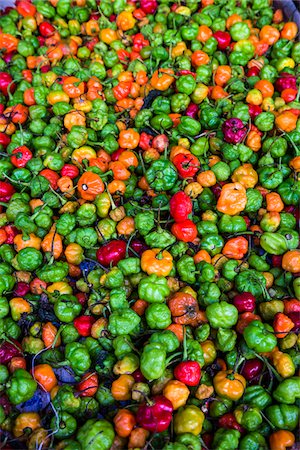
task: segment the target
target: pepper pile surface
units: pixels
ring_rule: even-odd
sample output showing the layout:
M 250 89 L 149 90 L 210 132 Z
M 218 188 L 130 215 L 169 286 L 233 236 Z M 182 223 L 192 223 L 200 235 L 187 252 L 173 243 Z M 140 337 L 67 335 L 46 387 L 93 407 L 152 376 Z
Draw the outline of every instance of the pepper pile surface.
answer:
M 299 75 L 300 49 L 295 22 L 284 23 L 281 9 L 275 11 L 268 0 L 187 0 L 183 3 L 166 0 L 17 0 L 15 9 L 7 9 L 0 18 L 0 246 L 0 400 L 1 448 L 74 450 L 145 449 L 182 450 L 282 450 L 294 446 L 299 413 L 300 381 L 296 371 L 299 367 L 300 287 L 299 208 L 300 192 L 300 130 Z

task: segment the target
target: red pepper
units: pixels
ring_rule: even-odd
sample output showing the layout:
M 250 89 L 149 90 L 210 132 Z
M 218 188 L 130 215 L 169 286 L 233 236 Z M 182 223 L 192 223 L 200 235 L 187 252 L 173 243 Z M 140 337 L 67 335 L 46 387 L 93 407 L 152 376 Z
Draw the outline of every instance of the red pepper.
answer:
M 9 183 L 4 181 L 0 181 L 0 201 L 6 203 L 10 200 L 11 196 L 16 192 L 15 189 L 12 184 Z
M 178 71 L 176 75 L 178 76 L 187 75 L 191 75 L 196 79 L 197 76 L 196 73 L 193 72 L 189 70 L 184 69 L 186 70 L 182 70 Z
M 199 161 L 197 157 L 191 154 L 188 154 L 178 153 L 173 160 L 173 163 L 177 169 L 177 170 L 179 174 L 182 178 L 192 178 L 198 171 L 200 167 L 200 165 Z
M 156 0 L 140 0 L 140 8 L 147 14 L 154 14 L 156 11 L 158 7 L 158 4 Z
M 258 76 L 260 72 L 260 69 L 258 67 L 254 66 L 255 67 L 252 67 L 247 71 L 246 75 L 247 77 Z
M 290 74 L 291 73 L 282 72 L 281 74 L 280 72 L 280 77 L 276 80 L 275 85 L 275 89 L 280 93 L 285 89 L 291 88 L 297 90 L 296 80 L 297 82 L 297 80 L 295 76 Z
M 241 434 L 242 433 L 245 431 L 243 427 L 237 422 L 233 414 L 234 413 L 227 413 L 225 414 L 219 418 L 218 422 L 218 426 L 221 428 L 232 429 L 238 430 Z
M 85 304 L 87 301 L 87 294 L 82 292 L 79 292 L 75 294 L 75 295 L 77 299 L 81 305 L 85 305 Z
M 174 374 L 175 378 L 188 386 L 196 386 L 199 384 L 201 377 L 201 369 L 199 363 L 195 361 L 183 361 L 176 366 L 174 370 Z
M 19 230 L 14 226 L 9 224 L 10 225 L 6 225 L 4 228 L 7 235 L 6 244 L 12 244 L 14 243 L 14 239 L 17 234 L 19 234 Z
M 46 39 L 43 37 L 39 35 L 38 37 L 37 35 L 37 38 L 39 42 L 40 46 L 44 46 L 45 42 Z
M 127 61 L 129 59 L 130 55 L 130 54 L 127 50 L 123 49 L 119 49 L 118 51 L 117 49 L 117 54 L 119 59 L 122 61 Z M 121 97 L 124 98 L 126 97 Z M 129 91 L 130 93 L 130 90 Z
M 147 134 L 148 133 L 142 132 L 140 135 L 139 147 L 144 150 L 151 148 L 151 146 L 152 136 Z
M 139 52 L 144 47 L 149 45 L 149 40 L 145 39 L 145 38 L 142 33 L 137 33 L 133 38 L 133 50 Z
M 35 15 L 36 11 L 36 10 L 35 6 L 31 4 L 32 3 L 26 0 L 25 1 L 21 1 L 16 4 L 16 8 L 19 14 L 24 17 L 33 16 Z
M 259 358 L 256 358 L 245 361 L 241 370 L 241 376 L 242 374 L 247 381 L 248 381 L 252 380 L 261 375 L 264 366 L 263 362 L 258 359 Z
M 141 256 L 143 252 L 147 250 L 149 247 L 144 244 L 144 243 L 137 239 L 133 239 L 130 244 L 128 255 L 129 253 L 129 256 L 136 256 L 135 253 L 136 253 L 140 256 Z
M 61 174 L 61 176 L 66 176 L 72 179 L 76 178 L 79 174 L 79 170 L 75 165 L 71 164 L 65 164 L 62 168 L 60 172 Z
M 0 346 L 0 358 L 1 364 L 6 364 L 10 361 L 12 357 L 19 356 L 21 356 L 21 345 L 19 342 L 12 338 L 10 338 L 10 342 L 4 340 Z
M 146 380 L 142 373 L 140 369 L 136 369 L 132 374 L 132 375 L 134 378 L 135 382 L 144 382 Z
M 172 418 L 173 409 L 172 404 L 167 398 L 161 395 L 153 397 L 153 399 L 147 403 L 140 405 L 137 412 L 136 416 L 137 422 L 141 427 L 153 433 L 159 433 L 165 431 L 169 426 L 171 422 Z
M 94 51 L 93 50 L 95 46 L 99 41 L 100 40 L 96 37 L 93 37 L 92 39 L 88 41 L 85 45 L 90 51 Z
M 218 49 L 220 50 L 224 50 L 229 46 L 231 41 L 231 37 L 229 33 L 228 32 L 217 30 L 213 35 L 213 36 L 218 42 Z
M 52 188 L 55 189 L 57 188 L 57 181 L 58 181 L 60 177 L 58 173 L 50 169 L 44 169 L 38 174 L 46 178 L 49 182 Z
M 84 336 L 85 337 L 90 336 L 92 326 L 95 321 L 95 319 L 91 316 L 84 315 L 76 318 L 73 323 L 80 336 Z
M 43 21 L 39 26 L 39 31 L 41 36 L 46 37 L 46 38 L 51 36 L 54 34 L 55 30 L 54 26 L 50 23 L 46 21 Z
M 169 141 L 168 137 L 164 134 L 161 134 L 154 137 L 152 143 L 152 147 L 159 151 L 157 152 L 163 152 L 167 147 L 168 149 Z
M 126 149 L 120 148 L 118 150 L 114 151 L 111 155 L 111 160 L 114 161 L 118 161 L 118 160 L 120 156 L 125 150 Z
M 248 131 L 247 126 L 245 126 L 243 122 L 238 118 L 229 118 L 231 119 L 226 119 L 224 123 L 222 125 L 222 131 L 224 135 L 224 140 L 229 143 L 234 144 L 236 144 L 241 143 L 246 136 Z
M 2 145 L 5 149 L 8 146 L 11 141 L 10 137 L 6 134 L 1 132 L 0 135 L 0 145 Z M 0 113 L 1 115 L 1 110 Z
M 122 240 L 113 240 L 99 248 L 96 255 L 98 262 L 105 267 L 109 267 L 111 265 L 115 266 L 118 262 L 126 257 L 126 242 Z
M 256 300 L 254 296 L 249 292 L 245 292 L 243 293 L 237 294 L 233 299 L 233 303 L 236 308 L 237 308 L 239 313 L 248 312 L 253 312 L 255 308 Z
M 29 148 L 23 145 L 16 148 L 12 151 L 11 162 L 15 167 L 21 168 L 25 167 L 28 161 L 32 159 L 32 153 Z
M 181 222 L 185 221 L 188 217 L 188 216 L 192 211 L 192 202 L 189 196 L 184 193 L 183 191 L 178 191 L 180 192 L 175 193 L 171 199 L 170 200 L 170 213 L 173 218 L 174 218 L 175 222 Z
M 0 93 L 1 91 L 3 95 L 8 96 L 8 88 L 11 90 L 9 91 L 13 93 L 16 87 L 17 86 L 13 83 L 13 79 L 9 73 L 5 72 L 0 72 Z M 10 85 L 10 89 L 9 87 Z
M 17 283 L 14 289 L 14 296 L 17 297 L 22 297 L 26 295 L 30 290 L 30 287 L 28 283 L 22 282 L 17 282 Z
M 179 240 L 183 241 L 184 242 L 192 242 L 197 236 L 197 228 L 195 224 L 191 220 L 187 219 L 185 221 L 178 223 L 174 223 L 171 228 L 171 231 L 174 236 Z
M 197 118 L 197 115 L 199 111 L 199 106 L 193 103 L 190 103 L 185 112 L 185 115 L 193 118 Z

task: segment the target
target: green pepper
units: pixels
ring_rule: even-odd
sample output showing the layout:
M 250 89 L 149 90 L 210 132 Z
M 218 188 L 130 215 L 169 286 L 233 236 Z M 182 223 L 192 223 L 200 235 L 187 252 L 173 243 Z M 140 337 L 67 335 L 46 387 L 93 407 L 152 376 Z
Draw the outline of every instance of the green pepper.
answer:
M 120 261 L 118 264 L 118 268 L 122 271 L 123 275 L 126 276 L 139 273 L 141 271 L 140 264 L 140 259 L 135 257 L 131 257 Z
M 144 236 L 148 234 L 153 228 L 155 224 L 154 219 L 154 213 L 151 211 L 146 211 L 144 212 L 140 212 L 135 215 L 134 220 L 135 224 L 135 228 L 139 231 L 140 234 Z
M 236 450 L 238 447 L 239 440 L 240 436 L 240 432 L 234 429 L 229 429 L 219 428 L 215 433 L 212 445 L 214 450 Z
M 59 218 L 56 223 L 56 229 L 59 234 L 63 236 L 65 236 L 69 234 L 75 227 L 76 223 L 76 219 L 74 215 L 67 213 L 63 213 Z
M 238 311 L 235 306 L 224 301 L 219 302 L 221 303 L 214 303 L 207 306 L 206 312 L 209 323 L 213 328 L 217 328 L 221 327 L 225 328 L 229 328 L 233 327 L 236 323 L 238 319 Z
M 170 190 L 174 185 L 177 179 L 177 173 L 176 169 L 173 164 L 169 161 L 165 159 L 160 159 L 155 161 L 154 161 L 150 167 L 146 172 L 146 178 L 151 188 L 157 191 Z
M 168 330 L 163 330 L 165 331 L 157 332 L 153 333 L 150 338 L 150 343 L 158 343 L 164 346 L 166 350 L 167 353 L 171 353 L 178 349 L 179 345 L 179 341 L 177 337 L 172 331 Z
M 149 276 L 142 279 L 139 284 L 138 289 L 138 293 L 140 298 L 150 303 L 163 303 L 166 297 L 170 294 L 170 290 L 168 286 L 167 279 L 163 277 L 159 277 L 154 274 Z
M 69 269 L 68 264 L 64 262 L 59 261 L 51 264 L 52 265 L 47 265 L 43 267 L 37 271 L 37 276 L 42 280 L 48 283 L 52 283 L 56 282 L 61 281 L 67 276 Z
M 171 317 L 171 313 L 169 309 L 166 304 L 160 303 L 152 303 L 146 310 L 145 314 L 147 323 L 150 328 L 153 329 L 164 329 L 168 327 L 171 323 L 172 322 Z
M 253 349 L 257 352 L 268 352 L 272 351 L 275 347 L 277 343 L 277 339 L 274 333 L 273 328 L 269 325 L 256 320 L 254 320 L 245 328 L 244 333 L 244 338 L 249 348 Z
M 7 386 L 6 392 L 8 396 L 11 403 L 17 405 L 30 399 L 34 394 L 37 388 L 37 384 L 30 374 L 30 373 L 23 369 L 16 369 L 13 373 L 11 378 Z
M 300 197 L 300 182 L 298 181 L 293 180 L 292 178 L 287 178 L 289 179 L 285 180 L 279 185 L 277 190 L 283 201 L 286 205 L 296 205 L 299 203 Z
M 205 362 L 202 348 L 200 344 L 197 340 L 191 339 L 187 339 L 186 341 L 186 345 L 187 359 L 189 360 L 198 362 L 201 367 L 203 366 Z
M 73 342 L 67 344 L 65 348 L 65 356 L 74 371 L 77 375 L 81 375 L 87 371 L 91 365 L 91 361 L 90 356 L 88 351 L 84 345 L 78 342 Z
M 78 316 L 82 308 L 81 304 L 78 302 L 77 297 L 70 295 L 61 295 L 54 305 L 54 311 L 57 317 L 57 318 L 63 322 L 68 323 L 73 322 L 74 318 Z
M 10 317 L 7 317 L 0 319 L 0 335 L 4 338 L 9 338 L 18 339 L 21 333 L 21 329 L 17 323 Z
M 14 277 L 13 276 L 4 274 L 5 275 L 1 275 L 0 280 L 0 295 L 7 293 L 12 291 L 16 281 Z
M 124 276 L 122 271 L 117 267 L 113 267 L 109 272 L 105 274 L 105 279 L 104 283 L 105 287 L 109 289 L 118 288 L 124 285 Z
M 263 112 L 256 116 L 256 117 L 254 121 L 255 124 L 260 131 L 265 131 L 263 132 L 270 131 L 273 129 L 275 117 L 271 112 Z
M 111 290 L 109 300 L 110 306 L 112 310 L 112 311 L 120 309 L 128 308 L 129 306 L 126 297 L 126 290 L 122 287 L 118 287 L 120 288 L 113 289 Z
M 216 397 L 211 403 L 209 412 L 212 417 L 219 417 L 227 413 L 231 410 L 233 404 L 232 400 L 225 398 L 220 398 Z
M 297 427 L 299 419 L 299 408 L 295 405 L 277 404 L 279 405 L 271 405 L 266 409 L 265 413 L 270 422 L 278 429 L 282 429 L 292 431 Z
M 230 329 L 219 328 L 217 332 L 217 341 L 216 341 L 218 349 L 222 351 L 223 352 L 228 352 L 232 351 L 235 346 L 237 337 L 237 335 L 235 331 Z
M 243 232 L 247 230 L 247 226 L 245 221 L 243 217 L 237 216 L 230 216 L 226 214 L 224 214 L 218 223 L 218 227 L 220 232 L 223 233 L 234 233 Z
M 129 309 L 118 309 L 113 312 L 109 317 L 108 329 L 112 335 L 116 336 L 125 334 L 129 334 L 133 333 L 138 326 L 141 320 L 139 316 L 133 310 Z
M 235 417 L 238 423 L 244 427 L 247 431 L 254 431 L 261 425 L 263 420 L 258 407 L 245 405 L 240 405 L 239 407 L 235 409 L 234 414 Z
M 76 230 L 76 243 L 80 245 L 81 247 L 86 248 L 90 248 L 95 246 L 97 242 L 98 238 L 97 234 L 94 228 L 90 227 L 85 227 L 87 228 L 80 228 Z
M 37 269 L 41 266 L 43 259 L 42 253 L 34 248 L 28 247 L 27 247 L 25 248 L 20 250 L 16 257 L 17 259 L 18 264 L 21 270 L 28 271 L 32 272 L 33 271 Z
M 300 382 L 299 377 L 292 377 L 282 381 L 277 387 L 273 393 L 273 396 L 276 401 L 286 404 L 291 404 L 295 403 L 296 400 L 300 398 Z
M 263 233 L 260 239 L 260 244 L 262 248 L 266 251 L 271 254 L 277 255 L 281 255 L 287 251 L 288 249 L 288 244 L 286 238 L 282 235 L 278 233 L 274 233 L 266 232 L 267 233 Z
M 78 431 L 76 437 L 80 444 L 82 448 L 88 448 L 92 445 L 94 450 L 109 450 L 113 443 L 115 435 L 113 427 L 107 420 L 101 419 L 88 419 L 84 424 Z
M 196 281 L 196 274 L 195 276 L 196 267 L 194 261 L 192 257 L 187 255 L 183 255 L 178 261 L 176 265 L 176 269 L 179 275 L 181 280 L 190 284 L 194 284 Z
M 159 228 L 155 231 L 151 232 L 145 236 L 145 241 L 148 246 L 152 248 L 158 248 L 163 249 L 175 243 L 176 239 L 173 234 L 168 231 L 161 228 Z
M 201 444 L 198 437 L 191 433 L 182 433 L 176 437 L 176 443 L 179 443 L 185 446 L 185 448 L 190 449 L 188 448 L 195 450 L 201 450 Z
M 248 386 L 245 391 L 243 397 L 243 403 L 256 407 L 262 410 L 264 409 L 272 403 L 272 399 L 270 395 L 262 386 L 258 385 L 253 385 L 255 386 Z
M 64 412 L 60 413 L 52 418 L 50 423 L 51 429 L 55 430 L 55 433 L 58 439 L 63 439 L 71 436 L 76 431 L 77 427 L 77 422 L 75 418 L 71 415 L 68 413 L 64 411 Z
M 154 380 L 160 378 L 163 374 L 165 370 L 166 366 L 166 352 L 165 348 L 162 344 L 158 343 L 151 343 L 144 346 L 141 356 L 140 363 L 140 368 L 142 373 L 146 379 L 150 380 Z
M 220 300 L 221 292 L 217 284 L 209 281 L 204 281 L 206 282 L 201 282 L 201 285 L 198 291 L 198 295 L 197 297 L 200 304 L 204 306 L 207 306 L 211 304 L 216 303 Z
M 252 253 L 249 257 L 248 262 L 250 266 L 259 271 L 267 271 L 270 269 L 270 265 L 265 261 L 264 257 L 259 256 L 254 253 Z
M 67 136 L 67 142 L 70 147 L 75 149 L 85 145 L 88 139 L 88 135 L 87 130 L 84 126 L 74 125 L 71 129 Z
M 239 450 L 267 450 L 268 446 L 266 441 L 262 434 L 256 431 L 251 431 L 251 432 L 242 437 L 239 443 Z
M 251 269 L 246 269 L 239 273 L 238 274 L 235 279 L 235 286 L 239 292 L 250 292 L 256 297 L 262 296 L 265 291 L 266 287 L 266 280 L 263 275 L 255 270 Z
M 188 244 L 182 241 L 180 241 L 175 243 L 174 243 L 169 250 L 174 259 L 182 256 L 185 254 L 188 248 Z
M 224 245 L 224 242 L 223 237 L 217 234 L 207 234 L 201 238 L 200 248 L 206 250 L 211 256 L 215 256 L 216 254 L 220 253 Z
M 255 212 L 261 207 L 263 200 L 262 194 L 258 190 L 254 188 L 251 188 L 246 190 L 247 201 L 246 206 L 244 210 L 246 213 Z
M 6 214 L 7 218 L 10 222 L 14 222 L 18 214 L 22 213 L 25 214 L 30 214 L 31 210 L 29 204 L 25 203 L 22 199 L 13 199 L 13 196 L 10 201 L 6 210 Z M 40 177 L 44 179 L 46 178 L 42 177 Z
M 133 344 L 129 335 L 120 335 L 113 339 L 113 346 L 116 358 L 123 358 L 124 356 L 132 351 Z

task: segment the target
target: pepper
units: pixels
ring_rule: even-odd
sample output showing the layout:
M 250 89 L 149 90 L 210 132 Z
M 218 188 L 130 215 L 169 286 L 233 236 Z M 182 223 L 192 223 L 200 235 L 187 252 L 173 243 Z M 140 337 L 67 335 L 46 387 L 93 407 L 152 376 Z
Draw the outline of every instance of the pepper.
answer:
M 144 346 L 141 356 L 140 361 L 140 368 L 142 373 L 146 379 L 150 380 L 154 380 L 160 378 L 163 374 L 165 370 L 166 366 L 166 351 L 164 346 L 158 343 L 151 343 Z
M 217 328 L 221 327 L 226 328 L 231 328 L 237 322 L 238 316 L 238 311 L 235 306 L 228 303 L 224 301 L 219 302 L 221 303 L 214 303 L 207 306 L 206 312 L 207 318 L 210 324 L 213 328 Z
M 155 189 L 157 191 L 161 191 L 168 190 L 172 189 L 177 179 L 177 175 L 176 170 L 173 164 L 169 161 L 165 159 L 160 159 L 153 162 L 149 169 L 146 172 L 146 178 L 151 188 Z
M 61 295 L 54 305 L 54 311 L 58 319 L 66 323 L 71 323 L 74 319 L 74 318 L 78 316 L 82 308 L 82 307 L 75 296 L 69 295 Z
M 174 430 L 176 434 L 190 433 L 196 436 L 201 433 L 202 427 L 205 417 L 203 413 L 197 406 L 193 405 L 188 405 L 188 406 L 180 408 L 176 414 L 174 420 Z
M 257 352 L 268 352 L 272 351 L 275 347 L 277 343 L 277 339 L 271 326 L 267 324 L 264 324 L 258 320 L 254 320 L 245 328 L 244 333 L 244 338 L 249 348 L 253 349 Z
M 214 436 L 213 442 L 212 444 L 214 449 L 219 450 L 234 450 L 238 448 L 240 435 L 241 434 L 238 430 L 221 428 L 216 431 L 216 432 Z
M 88 419 L 79 429 L 77 433 L 76 437 L 83 449 L 93 444 L 95 450 L 109 450 L 113 443 L 115 435 L 113 427 L 107 420 L 101 419 Z
M 248 431 L 255 431 L 262 423 L 263 419 L 260 413 L 260 412 L 259 408 L 255 407 L 249 407 L 246 405 L 242 405 L 235 409 L 234 414 L 235 417 L 238 423 Z
M 297 377 L 292 377 L 282 381 L 277 387 L 273 393 L 273 396 L 276 401 L 286 404 L 291 404 L 295 403 L 296 399 L 300 398 L 300 385 L 299 378 Z
M 179 341 L 177 337 L 172 331 L 168 330 L 164 330 L 160 332 L 156 332 L 151 335 L 149 342 L 152 343 L 158 343 L 164 346 L 166 350 L 167 353 L 171 353 L 175 351 L 179 346 Z
M 156 303 L 152 303 L 146 310 L 146 314 L 145 312 L 146 319 L 148 326 L 152 329 L 164 329 L 168 327 L 171 323 L 172 322 L 171 317 L 171 313 L 168 307 L 164 304 Z
M 172 403 L 165 397 L 161 395 L 159 396 L 155 396 L 150 400 L 148 404 L 141 404 L 137 412 L 137 423 L 145 429 L 151 432 L 156 433 L 160 433 L 166 430 L 171 422 L 173 410 Z
M 291 431 L 297 427 L 299 419 L 299 408 L 295 405 L 278 404 L 280 405 L 272 405 L 265 409 L 265 413 L 267 417 L 274 426 L 279 429 L 283 429 Z
M 166 278 L 162 277 L 158 277 L 157 275 L 153 274 L 149 276 L 142 279 L 139 284 L 138 289 L 139 297 L 144 300 L 150 303 L 163 303 L 166 297 L 170 294 L 170 290 L 168 286 Z
M 35 392 L 37 387 L 37 383 L 27 371 L 23 369 L 18 369 L 13 373 L 6 391 L 8 396 L 11 403 L 15 405 L 24 402 L 28 400 L 33 396 Z
M 112 313 L 109 317 L 108 331 L 115 336 L 126 334 L 132 334 L 138 326 L 141 320 L 139 316 L 131 309 L 118 309 Z

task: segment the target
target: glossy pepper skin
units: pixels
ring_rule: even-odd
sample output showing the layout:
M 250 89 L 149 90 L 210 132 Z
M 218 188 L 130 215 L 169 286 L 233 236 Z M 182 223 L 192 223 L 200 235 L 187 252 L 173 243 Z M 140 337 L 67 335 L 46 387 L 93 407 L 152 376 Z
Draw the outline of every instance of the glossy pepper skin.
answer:
M 246 342 L 249 347 L 253 349 L 257 352 L 267 352 L 271 351 L 275 348 L 277 341 L 273 328 L 269 325 L 256 320 L 255 320 L 249 324 L 244 331 L 244 337 Z
M 199 363 L 196 361 L 185 361 L 180 363 L 175 367 L 174 371 L 174 375 L 176 379 L 182 382 L 188 386 L 194 386 L 198 385 L 199 382 L 201 377 L 201 369 Z
M 150 401 L 149 404 L 145 403 L 140 405 L 137 412 L 137 421 L 140 426 L 149 431 L 153 433 L 159 433 L 165 431 L 169 426 L 171 422 L 173 413 L 173 408 L 171 402 L 166 398 L 162 395 L 153 397 Z
M 37 383 L 27 371 L 23 369 L 17 369 L 13 374 L 11 379 L 7 388 L 7 394 L 12 404 L 18 404 L 25 401 L 30 399 L 34 394 L 37 387 Z

